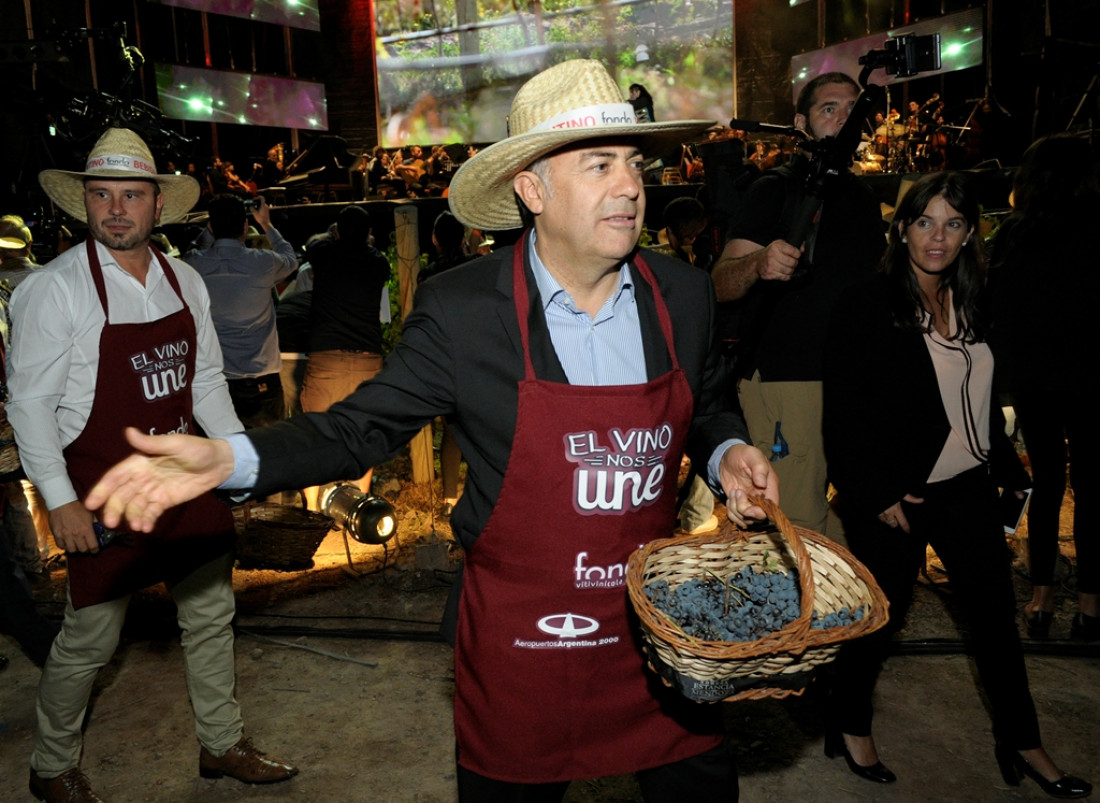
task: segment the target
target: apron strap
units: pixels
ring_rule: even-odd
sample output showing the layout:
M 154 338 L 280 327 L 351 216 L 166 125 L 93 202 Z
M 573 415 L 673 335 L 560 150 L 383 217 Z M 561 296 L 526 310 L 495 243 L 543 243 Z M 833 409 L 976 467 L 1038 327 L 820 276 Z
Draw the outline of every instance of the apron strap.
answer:
M 530 302 L 526 274 L 526 257 L 530 233 L 529 228 L 521 237 L 513 251 L 513 288 L 514 300 L 525 360 L 525 379 L 532 380 L 536 379 L 531 356 L 528 317 L 530 313 Z M 652 272 L 641 253 L 637 251 L 632 262 L 643 279 L 652 289 L 657 315 L 674 370 L 680 368 L 674 344 L 671 318 Z
M 106 324 L 110 324 L 110 319 L 107 294 L 95 240 L 93 236 L 88 236 L 85 241 L 90 270 L 101 304 L 106 320 Z M 185 308 L 187 304 L 184 298 L 177 278 L 167 259 L 154 243 L 150 242 L 148 246 L 154 256 L 158 261 L 170 285 Z
M 92 277 L 96 287 L 101 304 L 107 323 L 110 323 L 110 319 L 106 289 L 94 237 L 89 235 L 85 240 L 86 250 Z

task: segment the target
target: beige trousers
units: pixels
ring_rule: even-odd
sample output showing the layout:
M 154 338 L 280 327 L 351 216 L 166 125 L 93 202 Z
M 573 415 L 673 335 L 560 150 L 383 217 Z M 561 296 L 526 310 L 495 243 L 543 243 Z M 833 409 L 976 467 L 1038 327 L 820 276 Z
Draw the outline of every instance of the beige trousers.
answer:
M 168 588 L 177 606 L 188 692 L 194 713 L 199 743 L 218 756 L 239 742 L 244 726 L 235 696 L 234 638 L 231 625 L 236 606 L 231 583 L 232 555 L 228 552 Z M 116 651 L 130 595 L 76 610 L 68 599 L 64 621 L 42 672 L 37 699 L 37 729 L 30 765 L 43 778 L 55 777 L 79 764 L 82 746 L 82 726 L 96 675 Z
M 846 543 L 839 520 L 830 510 L 827 497 L 827 470 L 824 452 L 822 425 L 823 396 L 821 381 L 793 382 L 763 382 L 757 373 L 750 379 L 742 379 L 738 388 L 739 400 L 754 444 L 770 457 L 775 437 L 776 422 L 780 422 L 782 434 L 788 444 L 790 454 L 771 463 L 779 478 L 780 505 L 784 513 L 795 524 L 825 535 L 842 544 Z

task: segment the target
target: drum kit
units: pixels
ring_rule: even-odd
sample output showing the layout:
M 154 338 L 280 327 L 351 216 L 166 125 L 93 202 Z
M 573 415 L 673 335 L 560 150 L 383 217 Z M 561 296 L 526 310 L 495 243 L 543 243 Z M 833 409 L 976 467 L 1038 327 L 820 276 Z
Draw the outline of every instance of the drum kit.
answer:
M 889 110 L 887 114 L 877 114 L 875 123 L 867 123 L 870 133 L 864 132 L 854 158 L 853 171 L 860 174 L 928 172 L 942 167 L 948 139 L 945 129 L 960 127 L 943 125 L 934 110 L 943 109 L 937 93 L 903 121 L 897 110 Z

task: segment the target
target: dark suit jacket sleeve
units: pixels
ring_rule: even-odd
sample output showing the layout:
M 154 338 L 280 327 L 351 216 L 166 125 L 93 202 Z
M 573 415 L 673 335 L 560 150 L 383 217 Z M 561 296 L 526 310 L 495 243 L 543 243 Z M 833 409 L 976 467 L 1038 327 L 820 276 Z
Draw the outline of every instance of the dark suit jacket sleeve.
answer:
M 307 414 L 248 433 L 261 459 L 255 495 L 358 476 L 389 457 L 435 416 L 447 417 L 468 466 L 465 504 L 458 507 L 451 521 L 460 540 L 475 538 L 488 517 L 506 471 L 515 425 L 518 384 L 524 372 L 511 288 L 511 249 L 451 269 L 419 288 L 414 309 L 404 323 L 401 343 L 387 358 L 383 372 L 324 414 Z M 649 260 L 672 318 L 677 355 L 697 402 L 689 437 L 689 454 L 704 465 L 717 445 L 728 438 L 749 439 L 742 417 L 730 407 L 723 385 L 713 331 L 715 309 L 713 289 L 708 274 L 672 260 Z M 534 343 L 532 347 L 537 375 L 553 381 L 565 381 L 548 342 Z M 655 354 L 651 376 L 671 368 L 665 347 L 651 326 L 642 329 L 648 361 Z
M 894 353 L 899 343 L 893 333 L 883 287 L 877 286 L 860 286 L 844 295 L 835 309 L 827 335 L 823 377 L 823 424 L 825 447 L 830 479 L 838 490 L 846 509 L 858 508 L 861 513 L 876 515 L 922 486 L 928 474 L 921 466 L 913 466 L 906 429 L 915 423 L 906 420 L 907 404 L 901 408 L 890 384 L 902 378 L 907 384 L 911 381 L 897 363 L 904 356 Z

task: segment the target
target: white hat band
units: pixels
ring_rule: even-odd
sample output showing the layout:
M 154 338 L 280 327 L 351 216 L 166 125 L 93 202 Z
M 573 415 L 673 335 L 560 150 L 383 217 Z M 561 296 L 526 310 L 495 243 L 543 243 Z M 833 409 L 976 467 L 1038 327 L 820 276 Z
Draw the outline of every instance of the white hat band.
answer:
M 629 102 L 593 105 L 570 110 L 550 118 L 531 128 L 530 131 L 545 131 L 561 129 L 599 127 L 606 126 L 636 125 L 637 121 L 633 107 Z
M 156 170 L 154 165 L 141 159 L 122 154 L 101 154 L 90 157 L 86 162 L 85 172 L 92 172 L 110 169 L 114 170 L 118 169 L 145 173 L 156 176 Z

